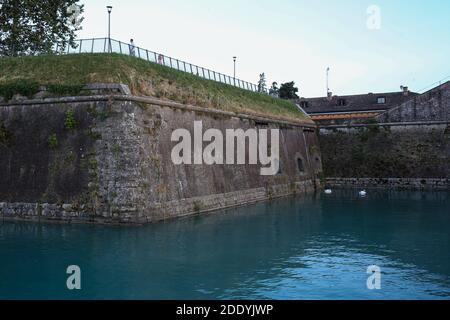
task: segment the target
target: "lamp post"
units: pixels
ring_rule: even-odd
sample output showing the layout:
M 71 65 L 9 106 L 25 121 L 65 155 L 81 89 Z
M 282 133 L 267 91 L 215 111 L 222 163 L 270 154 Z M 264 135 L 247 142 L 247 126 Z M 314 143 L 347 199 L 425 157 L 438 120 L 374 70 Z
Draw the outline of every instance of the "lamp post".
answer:
M 112 6 L 107 6 L 108 14 L 108 52 L 110 53 L 112 52 L 111 39 L 111 18 Z
M 235 56 L 233 57 L 234 65 L 234 78 L 233 76 L 234 81 L 234 85 L 236 85 L 236 61 L 237 57 Z

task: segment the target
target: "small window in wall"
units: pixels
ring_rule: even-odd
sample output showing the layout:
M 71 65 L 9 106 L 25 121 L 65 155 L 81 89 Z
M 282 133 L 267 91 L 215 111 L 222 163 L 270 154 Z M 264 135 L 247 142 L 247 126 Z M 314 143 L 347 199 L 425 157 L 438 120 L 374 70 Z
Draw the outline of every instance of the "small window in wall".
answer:
M 386 97 L 378 97 L 377 100 L 377 104 L 385 104 L 386 102 Z
M 255 122 L 255 126 L 258 127 L 267 127 L 269 125 L 268 122 L 256 121 Z
M 297 166 L 298 170 L 300 173 L 304 173 L 305 171 L 304 163 L 303 162 L 303 158 L 302 160 L 299 156 L 297 159 Z
M 300 104 L 301 108 L 308 108 L 309 106 L 308 101 L 301 101 Z
M 338 106 L 346 106 L 347 104 L 346 100 L 344 99 L 339 99 L 338 102 Z

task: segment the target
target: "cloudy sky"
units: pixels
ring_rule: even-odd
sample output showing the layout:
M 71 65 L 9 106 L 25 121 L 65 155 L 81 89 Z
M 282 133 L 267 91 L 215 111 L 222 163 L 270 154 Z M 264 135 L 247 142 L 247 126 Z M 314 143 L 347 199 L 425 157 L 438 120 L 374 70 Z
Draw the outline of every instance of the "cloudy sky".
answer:
M 337 95 L 373 92 L 399 91 L 400 85 L 407 85 L 413 90 L 418 91 L 450 75 L 450 1 L 434 0 L 351 0 L 308 1 L 304 0 L 221 0 L 81 0 L 85 5 L 83 30 L 78 33 L 79 38 L 107 37 L 107 5 L 112 5 L 112 38 L 126 42 L 134 37 L 136 45 L 227 74 L 233 75 L 233 55 L 238 56 L 237 77 L 255 83 L 260 73 L 265 72 L 269 81 L 285 82 L 294 80 L 299 87 L 301 96 L 310 97 L 326 95 L 326 68 L 330 67 L 330 89 Z

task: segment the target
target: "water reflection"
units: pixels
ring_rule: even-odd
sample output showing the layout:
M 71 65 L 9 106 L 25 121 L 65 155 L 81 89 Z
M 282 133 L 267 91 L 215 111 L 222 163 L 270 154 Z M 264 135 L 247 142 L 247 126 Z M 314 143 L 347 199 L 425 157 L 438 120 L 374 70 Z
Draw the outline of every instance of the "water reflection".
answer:
M 238 299 L 266 298 L 283 299 L 339 299 L 343 298 L 370 299 L 444 298 L 450 296 L 449 193 L 425 193 L 370 191 L 368 197 L 361 199 L 351 190 L 315 197 L 283 199 L 225 211 L 207 216 L 201 216 L 142 227 L 121 227 L 16 223 L 4 223 L 0 225 L 0 275 L 0 298 L 117 299 Z M 70 292 L 65 288 L 65 268 L 71 264 L 79 265 L 82 270 L 82 291 Z M 383 274 L 381 291 L 370 291 L 366 289 L 367 267 L 374 264 L 381 266 Z

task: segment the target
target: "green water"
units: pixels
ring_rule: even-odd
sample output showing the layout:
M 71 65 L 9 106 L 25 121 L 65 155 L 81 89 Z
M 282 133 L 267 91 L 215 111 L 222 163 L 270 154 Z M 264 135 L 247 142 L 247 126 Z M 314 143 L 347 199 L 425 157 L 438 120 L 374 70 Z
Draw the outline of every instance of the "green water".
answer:
M 0 222 L 0 298 L 5 299 L 275 299 L 449 299 L 450 293 L 450 193 L 402 192 L 369 191 L 367 198 L 359 198 L 357 192 L 346 190 L 328 195 L 283 199 L 216 213 L 141 227 L 121 227 Z M 69 291 L 66 286 L 66 267 L 77 264 L 81 269 L 81 290 Z M 374 264 L 381 268 L 381 290 L 368 290 L 366 268 Z

